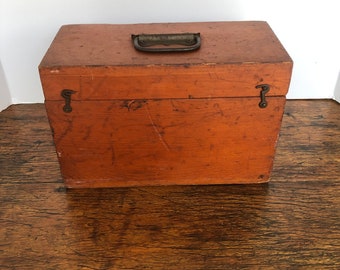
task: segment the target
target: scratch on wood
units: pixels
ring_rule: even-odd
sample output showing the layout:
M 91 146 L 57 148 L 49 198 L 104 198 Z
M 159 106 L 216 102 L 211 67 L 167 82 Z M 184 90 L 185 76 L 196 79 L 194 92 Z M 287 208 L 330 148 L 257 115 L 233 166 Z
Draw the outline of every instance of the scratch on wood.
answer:
M 56 145 L 58 145 L 68 133 L 72 131 L 73 127 L 72 119 L 71 121 L 70 118 L 67 122 L 67 126 L 62 132 L 59 136 L 55 133 L 54 134 L 54 135 L 56 139 Z
M 167 151 L 170 151 L 169 145 L 167 144 L 162 135 L 155 124 L 151 116 L 150 111 L 148 107 L 148 106 L 147 102 L 145 107 L 147 112 L 147 114 L 149 119 L 151 123 L 153 128 L 158 136 L 160 141 Z
M 144 100 L 125 100 L 123 103 L 122 107 L 127 108 L 129 112 L 131 110 L 135 111 L 143 107 L 143 105 L 147 102 Z

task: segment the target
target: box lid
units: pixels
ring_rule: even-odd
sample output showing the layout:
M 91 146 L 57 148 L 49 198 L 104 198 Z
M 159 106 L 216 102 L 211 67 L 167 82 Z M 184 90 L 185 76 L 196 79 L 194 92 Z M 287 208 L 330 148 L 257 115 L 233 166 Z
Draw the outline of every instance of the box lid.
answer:
M 112 25 L 108 24 L 68 25 L 62 26 L 43 59 L 39 67 L 46 99 L 58 98 L 52 94 L 48 81 L 50 76 L 81 76 L 75 98 L 88 99 L 105 98 L 161 98 L 194 96 L 198 97 L 221 96 L 248 96 L 259 95 L 253 88 L 260 84 L 267 83 L 272 86 L 269 95 L 285 95 L 289 87 L 292 65 L 292 61 L 288 54 L 266 22 L 207 22 L 203 23 L 177 23 Z M 157 34 L 187 33 L 200 33 L 201 41 L 200 49 L 190 52 L 154 53 L 140 52 L 134 48 L 130 35 L 137 34 Z M 161 82 L 157 82 L 157 78 L 166 78 Z M 100 90 L 98 86 L 106 86 L 105 90 Z M 171 87 L 172 93 L 163 90 Z M 196 90 L 190 86 L 196 83 Z M 142 90 L 146 85 L 148 90 Z

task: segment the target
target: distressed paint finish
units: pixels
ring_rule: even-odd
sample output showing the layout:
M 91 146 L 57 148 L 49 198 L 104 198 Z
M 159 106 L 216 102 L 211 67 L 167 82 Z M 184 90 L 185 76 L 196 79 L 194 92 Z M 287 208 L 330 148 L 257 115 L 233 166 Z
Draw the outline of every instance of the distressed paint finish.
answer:
M 68 187 L 109 187 L 151 185 L 191 184 L 256 183 L 268 181 L 272 167 L 277 139 L 279 132 L 292 69 L 292 61 L 266 22 L 220 22 L 214 23 L 142 24 L 136 25 L 69 25 L 61 28 L 39 67 L 45 98 L 46 107 L 53 134 L 62 174 Z M 131 34 L 156 32 L 165 33 L 201 32 L 202 46 L 198 51 L 185 53 L 150 54 L 136 51 L 132 46 Z M 72 89 L 71 101 L 72 113 L 64 113 L 63 108 L 65 101 L 60 93 L 63 89 Z M 259 108 L 261 88 L 256 87 L 263 84 L 271 85 L 267 95 L 268 107 L 264 109 Z

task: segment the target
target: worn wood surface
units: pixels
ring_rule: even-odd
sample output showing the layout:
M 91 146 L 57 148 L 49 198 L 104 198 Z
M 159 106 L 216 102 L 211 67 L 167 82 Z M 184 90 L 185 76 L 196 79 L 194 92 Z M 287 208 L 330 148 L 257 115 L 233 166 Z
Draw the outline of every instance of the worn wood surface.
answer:
M 340 105 L 332 101 L 291 101 L 287 102 L 271 180 L 268 184 L 254 185 L 182 186 L 99 189 L 65 190 L 61 178 L 44 106 L 40 104 L 32 105 L 15 105 L 0 113 L 0 269 L 340 269 Z
M 60 29 L 39 66 L 39 70 L 46 100 L 64 100 L 60 95 L 61 89 L 71 89 L 76 91 L 72 96 L 72 100 L 135 99 L 168 98 L 176 98 L 241 97 L 260 96 L 255 86 L 261 84 L 271 84 L 271 89 L 266 96 L 282 96 L 287 93 L 293 64 L 291 59 L 280 42 L 266 22 L 203 22 L 201 23 L 173 23 L 112 25 L 106 24 L 65 25 Z M 184 53 L 150 53 L 140 52 L 135 49 L 131 40 L 131 34 L 142 33 L 182 33 L 185 32 L 200 32 L 202 40 L 201 48 L 197 51 Z
M 267 182 L 272 168 L 276 144 L 279 133 L 285 101 L 285 97 L 268 97 L 268 108 L 262 109 L 258 107 L 259 98 L 231 98 L 144 100 L 123 100 L 88 102 L 72 102 L 73 113 L 63 113 L 64 102 L 46 101 L 47 112 L 53 130 L 56 147 L 61 166 L 62 175 L 68 187 L 113 187 L 178 184 L 207 184 L 254 183 Z
M 64 179 L 68 187 L 111 187 L 180 184 L 205 184 L 256 183 L 268 181 L 273 162 L 275 148 L 292 70 L 292 60 L 266 22 L 210 22 L 206 23 L 189 23 L 114 25 L 66 25 L 61 28 L 39 66 L 49 120 L 51 125 Z M 202 44 L 198 51 L 182 53 L 147 53 L 138 51 L 134 48 L 131 38 L 132 33 L 184 33 L 191 32 L 201 32 Z M 72 89 L 72 112 L 65 113 L 62 108 L 66 102 L 60 92 L 64 89 Z M 263 84 L 271 85 L 266 94 L 269 104 L 265 109 L 259 108 Z
M 44 68 L 49 73 L 48 69 L 62 72 L 70 68 L 78 67 L 83 70 L 85 66 L 93 67 L 100 66 L 129 66 L 172 65 L 222 64 L 239 63 L 273 63 L 292 62 L 284 48 L 267 23 L 262 21 L 239 21 L 237 22 L 206 22 L 172 23 L 130 24 L 91 24 L 69 25 L 62 26 L 41 63 L 40 67 Z M 131 34 L 155 34 L 188 33 L 200 32 L 202 41 L 200 49 L 195 52 L 163 54 L 143 53 L 135 50 L 131 38 Z

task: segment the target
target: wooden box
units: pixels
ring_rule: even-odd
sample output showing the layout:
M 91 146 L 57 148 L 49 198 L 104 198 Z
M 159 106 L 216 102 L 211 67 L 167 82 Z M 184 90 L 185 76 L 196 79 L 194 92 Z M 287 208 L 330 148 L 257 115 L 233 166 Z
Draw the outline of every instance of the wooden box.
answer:
M 183 23 L 116 25 L 66 25 L 61 28 L 39 66 L 39 70 L 45 98 L 45 102 L 63 178 L 67 187 L 111 187 L 149 185 L 259 183 L 268 181 L 271 171 L 293 64 L 291 59 L 266 22 L 210 22 L 206 23 Z

